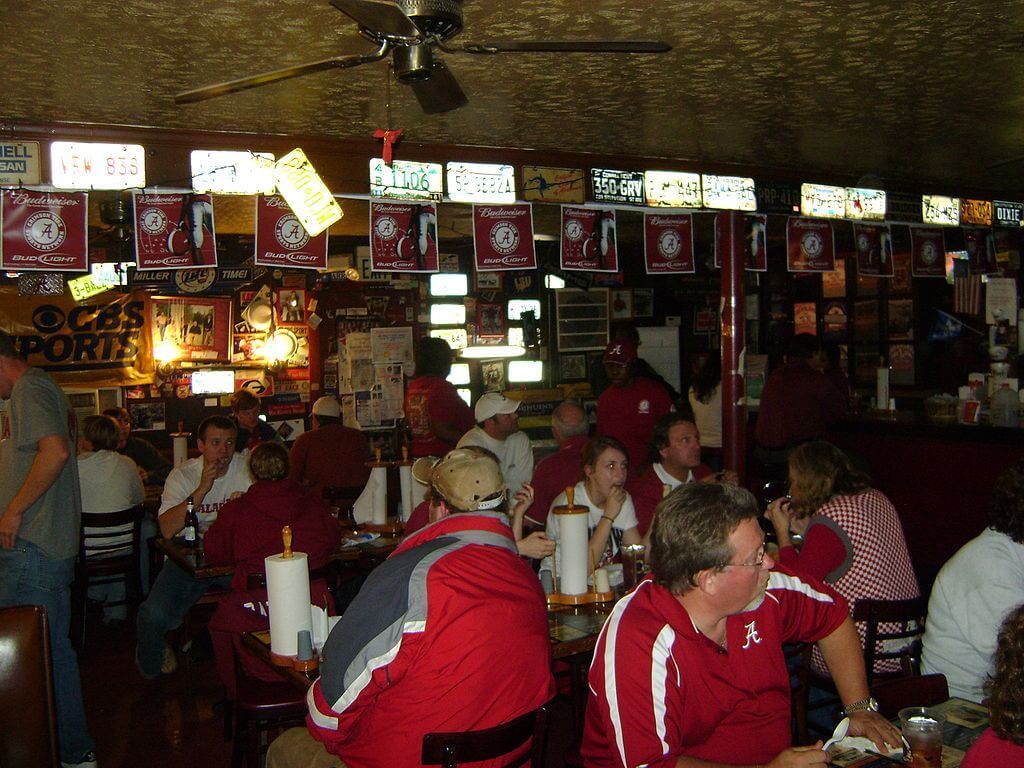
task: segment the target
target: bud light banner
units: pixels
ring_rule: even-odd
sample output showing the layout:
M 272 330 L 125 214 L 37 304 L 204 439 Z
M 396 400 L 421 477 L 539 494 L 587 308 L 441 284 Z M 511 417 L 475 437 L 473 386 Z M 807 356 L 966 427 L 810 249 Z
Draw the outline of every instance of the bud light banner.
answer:
M 212 197 L 207 194 L 150 194 L 135 192 L 133 196 L 134 207 L 136 262 L 139 270 L 169 269 L 184 269 L 196 267 L 216 267 L 217 263 Z
M 647 274 L 695 273 L 693 242 L 692 216 L 688 214 L 674 214 L 644 213 L 644 247 L 646 270 Z
M 740 247 L 744 258 L 744 269 L 748 271 L 767 272 L 767 248 L 766 244 L 767 216 L 763 214 L 743 214 L 732 212 L 722 212 L 715 215 L 714 226 L 715 241 L 714 268 L 721 269 L 721 258 L 732 246 L 729 237 L 730 217 L 740 217 L 736 224 L 743 229 L 736 234 L 737 239 L 741 239 Z
M 287 267 L 322 270 L 327 269 L 328 234 L 326 229 L 314 237 L 309 235 L 284 198 L 278 195 L 256 197 L 256 227 L 255 266 Z
M 512 204 L 508 205 L 473 205 L 473 212 L 475 268 L 477 272 L 532 269 L 537 268 L 533 232 L 532 206 L 528 204 Z
M 568 206 L 561 206 L 561 233 L 560 268 L 566 270 L 571 270 L 614 273 L 618 271 L 618 264 L 615 211 L 611 209 L 580 208 Z
M 88 271 L 87 220 L 87 192 L 40 192 L 19 188 L 4 191 L 0 203 L 0 218 L 2 222 L 2 240 L 0 244 L 0 264 L 4 270 L 19 271 Z
M 416 272 L 435 273 L 439 271 L 436 203 L 400 203 L 378 200 L 370 200 L 370 230 L 371 270 L 379 272 Z
M 859 275 L 886 278 L 892 278 L 894 273 L 894 260 L 890 225 L 861 224 L 855 223 L 853 225 L 857 263 L 857 271 Z
M 58 383 L 66 385 L 132 385 L 152 382 L 153 378 L 150 334 L 146 331 L 147 297 L 143 292 L 121 295 L 107 293 L 78 304 L 69 295 L 42 297 L 18 295 L 17 285 L 0 286 L 0 329 L 12 336 L 17 351 L 32 365 L 50 372 Z
M 835 270 L 835 255 L 833 231 L 830 221 L 790 216 L 787 220 L 787 269 L 791 272 L 830 272 Z
M 911 271 L 913 277 L 930 277 L 945 278 L 945 251 L 943 230 L 939 227 L 910 227 L 911 243 Z

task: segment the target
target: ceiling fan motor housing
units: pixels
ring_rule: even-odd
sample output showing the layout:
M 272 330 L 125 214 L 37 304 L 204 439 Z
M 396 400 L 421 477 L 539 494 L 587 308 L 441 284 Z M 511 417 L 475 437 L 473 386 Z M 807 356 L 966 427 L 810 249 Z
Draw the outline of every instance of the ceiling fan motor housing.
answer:
M 463 0 L 397 0 L 396 5 L 425 33 L 443 40 L 447 40 L 463 30 Z

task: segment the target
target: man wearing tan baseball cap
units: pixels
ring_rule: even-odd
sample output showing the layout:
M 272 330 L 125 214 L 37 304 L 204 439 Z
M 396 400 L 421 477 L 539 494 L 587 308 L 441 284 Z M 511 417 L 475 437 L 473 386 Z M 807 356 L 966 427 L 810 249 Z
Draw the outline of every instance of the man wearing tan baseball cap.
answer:
M 267 768 L 323 768 L 347 764 L 376 768 L 419 765 L 424 734 L 435 732 L 484 730 L 506 723 L 541 706 L 554 695 L 546 607 L 539 580 L 518 553 L 504 514 L 507 504 L 504 479 L 494 458 L 477 448 L 455 449 L 439 461 L 419 460 L 415 474 L 429 483 L 432 524 L 409 537 L 374 571 L 327 639 L 320 665 L 320 676 L 310 689 L 308 729 L 290 729 L 270 746 Z M 500 760 L 503 765 L 522 752 L 521 748 Z
M 521 402 L 498 393 L 490 392 L 481 396 L 475 405 L 474 414 L 476 425 L 464 434 L 456 447 L 475 446 L 485 448 L 497 456 L 501 471 L 511 495 L 518 493 L 532 478 L 534 463 L 532 447 L 526 434 L 519 431 L 517 412 Z

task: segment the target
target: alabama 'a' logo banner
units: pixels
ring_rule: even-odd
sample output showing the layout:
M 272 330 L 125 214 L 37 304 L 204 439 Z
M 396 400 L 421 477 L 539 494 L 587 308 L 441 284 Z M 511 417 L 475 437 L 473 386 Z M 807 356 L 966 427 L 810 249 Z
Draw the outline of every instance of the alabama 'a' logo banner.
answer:
M 480 272 L 512 270 L 535 269 L 537 265 L 534 245 L 532 208 L 531 204 L 489 205 L 481 204 L 473 207 L 474 254 L 476 271 Z
M 315 236 L 310 236 L 283 197 L 276 195 L 267 196 L 259 195 L 256 200 L 256 236 L 254 262 L 257 266 L 286 267 L 323 270 L 327 269 L 328 235 L 327 229 Z
M 370 231 L 371 265 L 373 272 L 421 272 L 434 273 L 439 271 L 437 232 L 437 206 L 430 203 L 403 203 L 380 200 L 370 200 Z
M 88 271 L 87 214 L 87 192 L 41 192 L 20 188 L 4 191 L 0 200 L 0 218 L 2 229 L 2 240 L 0 244 L 0 263 L 5 270 L 18 271 Z
M 799 217 L 789 217 L 787 221 L 787 267 L 789 272 L 829 272 L 835 270 L 835 254 L 833 230 L 830 221 Z
M 615 210 L 611 209 L 582 208 L 561 206 L 561 232 L 560 265 L 562 269 L 569 270 L 600 272 L 618 272 L 618 263 Z
M 692 214 L 674 214 L 644 213 L 644 249 L 646 270 L 647 274 L 668 274 L 695 273 Z

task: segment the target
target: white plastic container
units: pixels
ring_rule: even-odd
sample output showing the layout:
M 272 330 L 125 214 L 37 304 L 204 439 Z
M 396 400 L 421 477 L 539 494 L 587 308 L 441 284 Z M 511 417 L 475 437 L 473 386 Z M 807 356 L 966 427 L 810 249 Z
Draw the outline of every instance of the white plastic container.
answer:
M 1019 427 L 1019 402 L 1018 393 L 1009 387 L 1009 383 L 1003 383 L 1001 387 L 994 393 L 991 399 L 991 418 L 993 426 L 1008 427 Z

